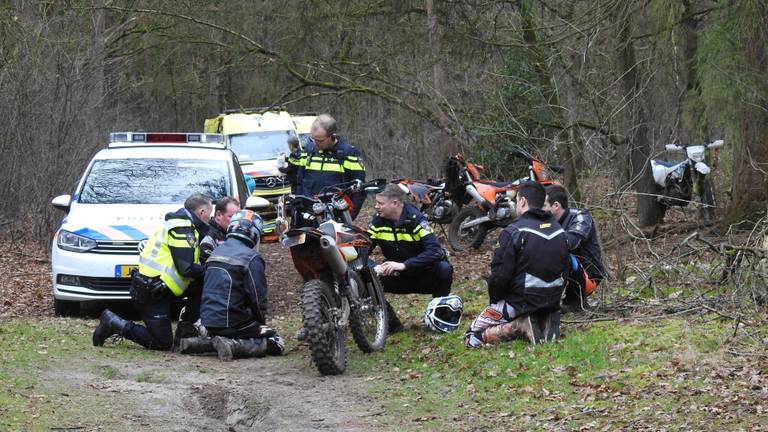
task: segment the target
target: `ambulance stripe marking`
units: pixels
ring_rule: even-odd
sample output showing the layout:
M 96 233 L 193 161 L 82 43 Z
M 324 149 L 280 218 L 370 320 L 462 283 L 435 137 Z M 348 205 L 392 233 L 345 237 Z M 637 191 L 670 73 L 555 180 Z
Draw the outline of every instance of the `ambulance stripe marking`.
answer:
M 81 228 L 73 233 L 96 240 L 110 240 L 108 237 L 101 233 L 88 228 Z

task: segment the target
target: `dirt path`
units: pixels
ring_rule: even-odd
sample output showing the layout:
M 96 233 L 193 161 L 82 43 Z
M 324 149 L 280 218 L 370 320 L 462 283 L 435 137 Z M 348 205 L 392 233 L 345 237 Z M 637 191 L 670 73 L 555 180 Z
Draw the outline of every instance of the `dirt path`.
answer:
M 178 431 L 285 431 L 337 430 L 341 431 L 380 430 L 379 417 L 384 411 L 381 405 L 365 392 L 365 377 L 350 376 L 322 377 L 309 363 L 303 364 L 301 356 L 296 355 L 279 358 L 250 359 L 224 363 L 213 356 L 186 356 L 165 354 L 152 359 L 130 363 L 111 361 L 82 359 L 74 363 L 59 364 L 43 371 L 42 381 L 52 394 L 66 395 L 62 409 L 71 413 L 64 418 L 59 418 L 63 430 L 153 431 L 157 430 Z M 103 377 L 105 370 L 110 378 Z

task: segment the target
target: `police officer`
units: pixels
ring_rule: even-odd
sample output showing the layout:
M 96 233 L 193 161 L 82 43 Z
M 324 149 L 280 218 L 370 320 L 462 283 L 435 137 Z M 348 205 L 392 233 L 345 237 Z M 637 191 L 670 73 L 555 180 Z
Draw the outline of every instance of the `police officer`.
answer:
M 282 166 L 278 165 L 278 170 L 286 176 L 286 180 L 291 184 L 291 193 L 296 193 L 298 182 L 298 172 L 302 165 L 302 158 L 303 156 L 298 137 L 294 136 L 291 136 L 286 140 L 289 148 L 289 154 Z
M 495 248 L 491 265 L 491 274 L 487 280 L 490 303 L 472 323 L 465 335 L 465 345 L 471 348 L 515 337 L 522 337 L 533 343 L 559 337 L 559 319 L 558 310 L 569 267 L 569 256 L 565 233 L 551 213 L 542 210 L 545 198 L 545 190 L 539 183 L 525 182 L 519 187 L 516 203 L 516 210 L 519 217 L 502 231 Z
M 297 175 L 298 188 L 295 193 L 301 195 L 312 196 L 317 194 L 324 187 L 355 180 L 365 181 L 365 171 L 362 159 L 357 149 L 349 144 L 345 139 L 337 135 L 337 125 L 335 119 L 327 114 L 320 114 L 314 121 L 310 130 L 312 139 L 309 146 L 299 162 L 299 169 Z M 351 197 L 353 202 L 352 217 L 356 217 L 361 208 L 366 196 L 364 190 L 356 193 Z
M 261 219 L 254 211 L 242 210 L 233 216 L 228 228 L 226 241 L 214 250 L 207 262 L 201 308 L 201 321 L 210 337 L 202 337 L 182 339 L 180 345 L 181 353 L 198 353 L 216 350 L 221 360 L 229 361 L 236 357 L 258 357 L 282 354 L 284 345 L 282 338 L 273 330 L 266 327 L 267 301 L 267 287 L 264 261 L 257 250 L 262 223 Z
M 401 294 L 414 293 L 431 294 L 433 298 L 450 295 L 454 267 L 448 261 L 446 255 L 437 238 L 430 228 L 425 217 L 414 205 L 404 203 L 406 194 L 397 184 L 389 184 L 375 197 L 377 214 L 370 223 L 368 231 L 373 243 L 371 251 L 378 245 L 386 259 L 382 264 L 375 265 L 374 269 L 380 276 L 385 292 Z M 402 325 L 388 301 L 389 331 L 394 332 L 402 330 Z M 369 265 L 374 265 L 372 260 Z
M 565 231 L 572 259 L 572 268 L 571 275 L 567 281 L 563 303 L 563 311 L 570 311 L 580 310 L 588 306 L 586 298 L 594 292 L 599 284 L 606 276 L 606 271 L 602 259 L 597 228 L 589 212 L 585 209 L 579 209 L 569 208 L 568 194 L 565 188 L 559 185 L 553 185 L 546 188 L 547 196 L 543 209 L 553 214 Z
M 123 319 L 107 309 L 101 314 L 100 321 L 92 336 L 93 346 L 102 346 L 105 340 L 112 335 L 120 335 L 147 348 L 155 350 L 170 350 L 173 345 L 173 339 L 171 319 L 171 306 L 174 299 L 188 294 L 190 299 L 177 329 L 177 337 L 183 336 L 181 330 L 184 326 L 190 336 L 194 329 L 193 324 L 199 317 L 200 289 L 204 270 L 199 261 L 198 241 L 206 233 L 206 223 L 210 220 L 212 203 L 210 198 L 201 194 L 194 194 L 185 200 L 184 207 L 175 212 L 166 214 L 164 226 L 156 231 L 149 239 L 147 244 L 140 254 L 138 271 L 133 273 L 131 291 L 132 300 L 141 315 L 146 327 Z M 189 293 L 187 288 L 196 283 L 198 287 L 195 292 Z
M 214 209 L 214 214 L 210 221 L 207 234 L 200 242 L 200 260 L 203 265 L 216 247 L 225 241 L 228 226 L 233 215 L 240 209 L 238 200 L 230 196 L 226 196 L 217 200 Z

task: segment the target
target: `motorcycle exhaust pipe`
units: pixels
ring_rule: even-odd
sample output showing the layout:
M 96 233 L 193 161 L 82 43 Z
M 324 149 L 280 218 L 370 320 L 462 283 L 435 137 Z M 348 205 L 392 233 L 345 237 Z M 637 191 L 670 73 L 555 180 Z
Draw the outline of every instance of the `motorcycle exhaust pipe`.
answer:
M 486 222 L 489 222 L 490 220 L 489 216 L 486 215 L 479 218 L 475 219 L 472 220 L 462 224 L 460 229 L 465 229 L 470 228 L 474 226 L 479 225 Z
M 336 244 L 335 239 L 327 235 L 322 235 L 319 240 L 321 254 L 330 267 L 333 272 L 339 275 L 346 275 L 348 266 Z

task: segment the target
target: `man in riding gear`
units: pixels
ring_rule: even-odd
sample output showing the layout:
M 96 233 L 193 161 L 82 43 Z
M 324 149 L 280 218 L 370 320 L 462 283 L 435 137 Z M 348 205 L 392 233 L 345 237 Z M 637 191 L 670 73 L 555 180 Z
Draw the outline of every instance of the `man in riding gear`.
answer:
M 240 210 L 239 202 L 234 197 L 226 196 L 219 199 L 216 203 L 214 209 L 214 214 L 210 221 L 207 235 L 200 241 L 200 261 L 203 266 L 215 248 L 226 240 L 226 234 L 231 218 L 236 212 Z
M 131 295 L 134 305 L 141 315 L 145 326 L 126 321 L 106 308 L 101 315 L 99 324 L 93 333 L 92 341 L 94 346 L 101 346 L 109 336 L 118 335 L 154 350 L 171 350 L 174 341 L 171 319 L 171 306 L 175 299 L 187 295 L 188 303 L 177 327 L 177 338 L 196 334 L 193 324 L 199 317 L 200 292 L 204 269 L 200 264 L 198 242 L 208 229 L 206 225 L 210 218 L 212 202 L 206 195 L 194 194 L 185 200 L 184 207 L 175 212 L 166 214 L 164 225 L 153 234 L 140 254 L 138 271 L 132 273 Z
M 532 343 L 559 338 L 559 305 L 569 268 L 569 255 L 564 231 L 551 214 L 541 209 L 545 199 L 545 190 L 540 184 L 533 182 L 523 182 L 519 188 L 516 203 L 516 211 L 519 217 L 502 231 L 496 244 L 491 265 L 491 273 L 487 280 L 489 299 L 489 304 L 471 324 L 465 335 L 465 346 L 476 349 L 486 343 L 493 343 L 512 338 L 523 338 Z
M 543 209 L 552 213 L 566 232 L 566 237 L 573 262 L 571 274 L 567 281 L 563 303 L 563 311 L 580 310 L 588 306 L 586 298 L 594 292 L 597 287 L 607 274 L 602 259 L 598 233 L 596 226 L 589 212 L 585 209 L 577 209 L 569 208 L 567 191 L 561 185 L 554 185 L 547 187 L 547 197 Z
M 233 216 L 228 228 L 226 241 L 215 249 L 207 261 L 201 308 L 201 320 L 210 337 L 202 337 L 183 339 L 180 346 L 182 353 L 195 353 L 216 351 L 221 360 L 229 361 L 237 357 L 259 357 L 282 354 L 284 347 L 283 339 L 273 330 L 266 326 L 267 302 L 267 287 L 264 261 L 257 250 L 262 226 L 261 218 L 254 211 L 242 210 Z
M 355 180 L 365 181 L 365 170 L 362 159 L 357 149 L 349 144 L 345 139 L 337 135 L 337 123 L 329 114 L 320 114 L 314 121 L 311 127 L 311 140 L 308 147 L 298 163 L 297 181 L 298 186 L 295 193 L 299 195 L 313 196 L 320 192 L 324 187 Z M 351 198 L 353 203 L 352 214 L 353 219 L 358 215 L 366 196 L 364 191 L 360 191 L 353 194 Z
M 446 296 L 450 294 L 453 277 L 453 268 L 449 261 L 435 234 L 431 230 L 425 217 L 415 206 L 404 202 L 406 195 L 399 185 L 389 183 L 383 191 L 375 196 L 377 214 L 372 220 L 368 228 L 368 232 L 373 242 L 370 251 L 379 246 L 385 258 L 384 262 L 377 265 L 370 259 L 369 263 L 381 278 L 385 293 L 408 294 L 414 293 L 429 294 L 434 298 Z M 388 301 L 389 329 L 390 333 L 402 330 L 402 325 Z

